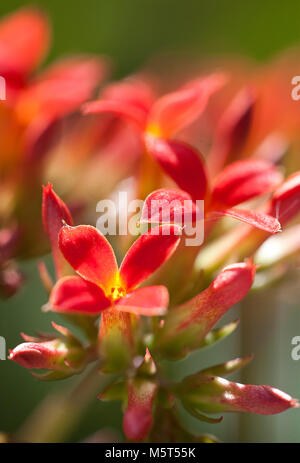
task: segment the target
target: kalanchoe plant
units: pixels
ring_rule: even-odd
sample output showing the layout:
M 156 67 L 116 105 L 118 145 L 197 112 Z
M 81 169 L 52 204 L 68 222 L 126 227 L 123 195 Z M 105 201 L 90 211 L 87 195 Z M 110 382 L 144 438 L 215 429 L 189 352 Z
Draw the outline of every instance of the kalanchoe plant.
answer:
M 242 384 L 227 380 L 226 376 L 246 366 L 253 356 L 239 358 L 203 369 L 197 365 L 193 373 L 181 380 L 169 378 L 165 364 L 185 360 L 190 353 L 212 346 L 235 331 L 239 321 L 219 325 L 219 321 L 231 308 L 245 299 L 252 288 L 281 279 L 292 257 L 300 251 L 299 226 L 293 222 L 300 211 L 300 177 L 298 161 L 293 158 L 284 180 L 287 146 L 297 146 L 299 118 L 295 105 L 283 103 L 284 98 L 273 99 L 273 94 L 282 93 L 282 82 L 289 80 L 276 63 L 268 69 L 272 93 L 265 88 L 258 70 L 248 73 L 242 68 L 231 76 L 226 72 L 187 76 L 185 85 L 178 84 L 175 91 L 159 92 L 150 74 L 143 73 L 103 87 L 95 101 L 87 102 L 106 73 L 107 61 L 101 57 L 81 56 L 59 61 L 43 71 L 35 72 L 48 48 L 50 34 L 47 17 L 36 9 L 23 9 L 0 22 L 0 75 L 5 78 L 8 98 L 0 103 L 0 134 L 3 141 L 0 162 L 1 173 L 0 238 L 0 295 L 12 296 L 24 280 L 14 259 L 38 256 L 51 248 L 55 273 L 55 282 L 43 262 L 39 262 L 39 273 L 48 296 L 41 310 L 62 318 L 62 324 L 52 322 L 52 333 L 22 334 L 24 342 L 10 351 L 9 359 L 30 370 L 35 378 L 44 381 L 63 379 L 75 375 L 84 377 L 65 402 L 58 402 L 62 413 L 53 412 L 48 435 L 53 436 L 53 428 L 75 407 L 77 402 L 86 403 L 89 394 L 98 395 L 92 383 L 97 378 L 99 400 L 121 402 L 125 440 L 133 442 L 216 442 L 214 435 L 190 435 L 181 419 L 180 409 L 206 423 L 219 423 L 224 412 L 244 412 L 269 415 L 299 406 L 297 400 L 271 386 Z M 139 235 L 135 241 L 123 236 L 107 238 L 94 226 L 90 213 L 100 198 L 111 198 L 123 189 L 118 182 L 125 180 L 130 197 L 145 200 L 138 222 Z M 188 248 L 184 243 L 188 234 L 186 220 L 204 230 L 204 241 Z M 42 224 L 40 220 L 40 186 L 43 182 Z M 199 124 L 206 143 L 199 143 Z M 31 440 L 20 433 L 12 438 Z M 79 221 L 77 213 L 85 211 L 84 219 Z M 199 212 L 199 200 L 204 202 L 204 210 Z M 10 439 L 0 433 L 0 441 Z M 51 182 L 62 197 L 55 194 Z M 286 118 L 278 117 L 284 111 Z
M 43 380 L 61 379 L 82 372 L 89 363 L 98 361 L 101 374 L 117 373 L 117 379 L 98 394 L 100 400 L 121 400 L 124 412 L 123 423 L 124 434 L 129 441 L 161 441 L 162 437 L 171 442 L 186 441 L 213 442 L 214 438 L 207 436 L 190 436 L 178 420 L 177 411 L 180 403 L 193 416 L 210 423 L 219 422 L 221 418 L 207 415 L 232 411 L 262 414 L 274 414 L 299 405 L 297 401 L 288 395 L 270 386 L 245 385 L 228 381 L 223 377 L 246 365 L 252 357 L 237 359 L 201 371 L 186 377 L 181 382 L 171 381 L 165 376 L 163 364 L 166 359 L 173 361 L 186 357 L 190 351 L 208 346 L 231 333 L 235 327 L 236 323 L 216 328 L 216 324 L 227 311 L 246 296 L 252 286 L 256 270 L 255 264 L 250 260 L 228 266 L 221 271 L 206 289 L 182 304 L 168 308 L 168 290 L 163 286 L 139 286 L 174 254 L 180 242 L 182 230 L 178 225 L 166 224 L 156 226 L 140 236 L 130 248 L 119 267 L 113 249 L 105 237 L 94 227 L 83 225 L 74 227 L 71 215 L 64 203 L 49 185 L 43 189 L 43 217 L 45 230 L 50 240 L 56 272 L 57 281 L 53 286 L 43 266 L 41 276 L 50 294 L 46 309 L 58 313 L 85 331 L 86 343 L 76 338 L 69 329 L 53 323 L 56 334 L 45 334 L 34 337 L 23 335 L 25 342 L 10 352 L 10 359 L 29 369 L 47 371 L 33 374 Z M 152 317 L 153 324 L 145 323 L 148 316 Z M 172 422 L 172 430 L 165 427 Z

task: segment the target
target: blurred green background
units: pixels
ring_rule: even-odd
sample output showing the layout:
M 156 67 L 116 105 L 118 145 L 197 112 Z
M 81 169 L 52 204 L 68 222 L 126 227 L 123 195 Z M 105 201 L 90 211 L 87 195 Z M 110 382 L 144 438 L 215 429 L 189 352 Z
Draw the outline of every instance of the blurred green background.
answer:
M 300 1 L 256 0 L 242 2 L 237 0 L 98 0 L 74 1 L 45 0 L 33 2 L 47 11 L 53 23 L 53 43 L 48 60 L 64 54 L 83 52 L 101 53 L 110 56 L 114 64 L 114 77 L 121 77 L 138 69 L 152 56 L 166 52 L 193 52 L 200 62 L 202 56 L 232 52 L 248 56 L 260 61 L 266 60 L 281 50 L 300 43 Z M 291 360 L 291 338 L 300 334 L 300 309 L 295 295 L 286 304 L 283 289 L 280 296 L 276 293 L 255 302 L 258 319 L 257 326 L 252 326 L 252 334 L 247 340 L 247 326 L 244 322 L 243 335 L 247 342 L 246 348 L 251 350 L 243 353 L 245 342 L 240 339 L 241 330 L 212 350 L 191 356 L 187 363 L 187 371 L 195 371 L 214 362 L 218 363 L 242 354 L 256 353 L 255 365 L 248 368 L 241 379 L 259 383 L 276 385 L 296 397 L 300 397 L 300 363 Z M 23 423 L 25 418 L 48 392 L 63 388 L 68 389 L 77 378 L 60 383 L 46 384 L 33 379 L 28 372 L 12 362 L 0 361 L 0 431 L 14 431 Z M 204 425 L 191 418 L 187 424 L 194 432 L 202 430 L 215 434 L 225 441 L 300 441 L 300 416 L 296 409 L 274 417 L 225 416 L 223 423 L 216 425 Z M 32 335 L 36 329 L 47 330 L 54 316 L 40 313 L 40 306 L 47 301 L 37 275 L 36 262 L 31 262 L 23 266 L 29 280 L 22 291 L 12 299 L 0 303 L 0 335 L 6 337 L 8 349 L 20 342 L 19 332 L 23 331 Z M 119 404 L 103 404 L 94 399 L 72 431 L 71 440 L 82 439 L 104 427 L 120 429 L 121 414 Z M 0 15 L 5 14 L 28 3 L 15 0 L 1 0 Z M 296 294 L 297 281 L 293 283 L 292 294 Z M 238 317 L 238 310 L 234 309 L 231 319 Z M 244 303 L 245 317 L 247 321 L 247 303 Z M 253 323 L 253 317 L 249 317 L 249 323 Z M 185 371 L 179 366 L 179 374 Z M 299 68 L 294 73 L 299 75 Z

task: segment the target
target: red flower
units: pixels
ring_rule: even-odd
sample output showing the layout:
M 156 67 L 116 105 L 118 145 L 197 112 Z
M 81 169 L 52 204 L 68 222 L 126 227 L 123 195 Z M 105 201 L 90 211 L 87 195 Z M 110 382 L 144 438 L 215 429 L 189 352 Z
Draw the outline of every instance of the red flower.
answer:
M 268 162 L 259 160 L 246 160 L 234 163 L 225 168 L 215 180 L 211 192 L 207 191 L 202 193 L 202 198 L 206 197 L 205 204 L 205 219 L 207 220 L 208 228 L 211 228 L 209 222 L 215 221 L 225 216 L 230 217 L 249 224 L 270 233 L 277 233 L 281 228 L 277 218 L 273 216 L 272 211 L 268 214 L 251 210 L 232 208 L 238 204 L 267 193 L 273 190 L 282 181 L 282 176 L 278 169 Z M 190 206 L 196 197 L 185 192 L 189 189 L 186 187 L 186 191 L 178 190 L 162 189 L 154 191 L 146 198 L 140 222 L 160 223 L 164 222 L 164 215 L 169 219 L 169 223 L 175 221 L 183 224 L 187 216 L 190 216 L 192 221 L 196 220 L 197 205 Z M 153 204 L 157 204 L 157 210 L 153 209 Z M 158 209 L 161 209 L 159 216 Z M 178 209 L 180 203 L 182 206 Z M 177 181 L 178 184 L 183 182 Z M 164 211 L 168 211 L 169 215 Z
M 113 250 L 106 238 L 95 228 L 91 226 L 82 225 L 76 227 L 64 226 L 59 233 L 59 247 L 64 256 L 79 276 L 71 276 L 60 279 L 51 291 L 50 302 L 53 310 L 58 312 L 79 313 L 87 315 L 97 315 L 104 310 L 112 306 L 118 311 L 129 312 L 144 315 L 160 315 L 166 310 L 168 303 L 168 292 L 164 286 L 154 286 L 135 289 L 164 263 L 175 252 L 180 240 L 180 229 L 175 225 L 158 227 L 145 234 L 140 236 L 128 251 L 119 269 Z
M 169 140 L 172 136 L 190 124 L 201 115 L 206 106 L 211 95 L 219 89 L 225 82 L 225 76 L 221 74 L 214 74 L 202 78 L 196 79 L 175 92 L 166 95 L 154 101 L 151 95 L 139 81 L 111 85 L 98 101 L 87 103 L 84 107 L 84 114 L 97 113 L 112 113 L 130 120 L 137 125 L 145 143 L 146 148 L 166 172 L 182 188 L 190 193 L 194 199 L 202 199 L 206 189 L 204 169 L 200 154 L 192 147 L 178 140 Z
M 210 191 L 205 164 L 200 154 L 196 149 L 181 141 L 168 138 L 188 125 L 202 113 L 211 94 L 220 88 L 224 82 L 224 75 L 214 74 L 205 78 L 195 80 L 176 92 L 163 96 L 151 105 L 151 97 L 145 105 L 145 93 L 137 93 L 133 99 L 135 83 L 126 87 L 121 84 L 113 86 L 114 92 L 108 92 L 99 100 L 85 105 L 84 113 L 94 113 L 111 112 L 131 119 L 138 125 L 144 139 L 146 148 L 165 171 L 183 191 L 189 193 L 192 200 L 205 200 L 208 221 L 215 221 L 224 216 L 228 216 L 272 233 L 280 232 L 280 225 L 277 219 L 264 214 L 246 210 L 231 209 L 235 205 L 260 195 L 268 193 L 278 186 L 282 179 L 281 172 L 270 163 L 258 160 L 240 161 L 226 168 L 215 181 L 212 191 Z M 249 91 L 244 91 L 233 104 L 221 125 L 219 138 L 223 140 L 225 148 L 224 156 L 234 149 L 236 150 L 248 129 L 254 102 L 253 94 Z M 162 196 L 162 189 L 153 193 L 147 198 L 149 202 L 157 198 L 156 193 Z M 182 202 L 187 197 L 183 192 L 178 192 L 177 200 Z M 166 196 L 170 196 L 170 190 L 166 190 Z
M 97 84 L 105 75 L 107 66 L 105 60 L 90 56 L 83 56 L 59 61 L 41 73 L 37 77 L 33 75 L 46 53 L 50 40 L 50 30 L 47 17 L 40 10 L 29 8 L 23 8 L 0 21 L 0 74 L 5 80 L 7 90 L 6 101 L 2 102 L 2 106 L 5 110 L 4 117 L 11 122 L 10 127 L 20 138 L 20 131 L 24 135 L 22 143 L 22 157 L 31 156 L 35 150 L 36 143 L 43 137 L 49 140 L 53 122 L 62 117 L 74 111 L 89 98 Z M 4 150 L 2 157 L 6 158 L 6 150 Z M 3 140 L 9 139 L 7 132 Z M 40 156 L 41 146 L 39 146 L 39 156 Z M 11 147 L 8 143 L 7 150 Z

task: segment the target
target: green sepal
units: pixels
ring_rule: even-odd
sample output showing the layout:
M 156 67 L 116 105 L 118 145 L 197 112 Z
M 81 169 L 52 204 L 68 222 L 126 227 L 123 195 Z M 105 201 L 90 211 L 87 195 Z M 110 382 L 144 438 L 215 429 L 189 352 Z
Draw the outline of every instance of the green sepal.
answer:
M 107 401 L 122 400 L 126 399 L 127 390 L 126 383 L 124 380 L 119 380 L 105 388 L 97 397 L 100 400 L 105 402 Z
M 54 370 L 44 373 L 39 373 L 31 372 L 31 375 L 35 378 L 42 381 L 51 381 L 62 380 L 70 377 L 76 374 L 80 373 L 80 371 L 68 370 L 70 371 L 59 371 Z
M 248 364 L 253 358 L 253 354 L 247 357 L 241 358 L 237 358 L 208 368 L 200 371 L 199 374 L 201 374 L 209 376 L 225 376 L 230 374 L 242 368 Z
M 214 329 L 209 332 L 199 346 L 199 348 L 202 348 L 209 347 L 219 341 L 220 341 L 230 335 L 237 327 L 239 323 L 238 319 L 225 325 L 219 328 Z
M 198 410 L 190 406 L 186 403 L 183 401 L 182 400 L 182 404 L 186 411 L 194 417 L 201 421 L 212 424 L 216 424 L 220 423 L 223 419 L 223 416 L 216 418 L 208 417 L 199 412 Z

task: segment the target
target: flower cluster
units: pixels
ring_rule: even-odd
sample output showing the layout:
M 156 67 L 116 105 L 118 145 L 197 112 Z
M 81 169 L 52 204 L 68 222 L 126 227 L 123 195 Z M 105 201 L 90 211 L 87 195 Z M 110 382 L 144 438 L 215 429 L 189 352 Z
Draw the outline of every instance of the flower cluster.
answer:
M 8 83 L 8 98 L 0 107 L 0 118 L 5 122 L 4 147 L 0 157 L 3 203 L 0 207 L 0 286 L 7 296 L 19 287 L 22 278 L 11 259 L 42 254 L 51 248 L 55 270 L 55 283 L 43 263 L 39 265 L 41 279 L 49 296 L 43 310 L 60 314 L 64 322 L 82 330 L 83 338 L 76 337 L 71 328 L 52 323 L 55 332 L 23 337 L 25 342 L 11 350 L 9 358 L 26 368 L 34 370 L 33 375 L 42 380 L 56 380 L 82 373 L 93 362 L 103 374 L 114 374 L 117 378 L 99 393 L 99 400 L 120 400 L 124 411 L 123 424 L 124 433 L 128 441 L 202 442 L 215 441 L 211 435 L 193 436 L 187 432 L 177 416 L 182 405 L 189 414 L 207 423 L 218 423 L 223 417 L 213 415 L 228 412 L 242 412 L 270 415 L 298 406 L 298 401 L 272 386 L 240 384 L 223 378 L 248 364 L 252 357 L 239 358 L 198 371 L 180 381 L 170 380 L 164 370 L 165 362 L 185 359 L 190 352 L 210 346 L 229 335 L 237 326 L 237 321 L 219 327 L 218 322 L 230 309 L 245 298 L 255 283 L 256 272 L 263 274 L 265 283 L 277 278 L 282 261 L 287 265 L 300 248 L 296 221 L 300 210 L 300 170 L 285 168 L 287 146 L 296 146 L 297 132 L 291 124 L 286 126 L 266 111 L 269 101 L 262 77 L 267 71 L 256 71 L 250 82 L 241 66 L 243 89 L 228 67 L 223 73 L 212 72 L 200 77 L 190 76 L 186 83 L 162 95 L 153 77 L 144 73 L 102 87 L 97 100 L 88 102 L 108 65 L 104 58 L 82 57 L 61 61 L 36 76 L 33 72 L 47 48 L 49 33 L 47 19 L 35 10 L 23 10 L 3 20 L 0 26 L 0 72 Z M 131 176 L 131 196 L 145 201 L 139 220 L 140 234 L 134 242 L 122 236 L 107 239 L 92 223 L 88 213 L 98 194 L 105 196 L 121 189 L 120 181 Z M 204 227 L 204 244 L 186 248 L 183 238 L 186 232 L 183 219 L 188 216 L 192 224 Z M 42 221 L 49 244 L 44 243 L 40 226 L 38 190 L 43 182 Z M 274 64 L 273 90 L 279 86 L 281 69 Z M 15 39 L 15 30 L 29 31 L 22 43 Z M 197 216 L 198 200 L 204 201 L 204 214 Z M 200 131 L 206 141 L 201 148 L 197 135 Z M 285 107 L 287 119 L 293 119 L 290 107 Z M 64 122 L 66 132 L 56 131 Z M 273 255 L 269 247 L 281 250 Z M 88 224 L 74 226 L 83 219 Z

